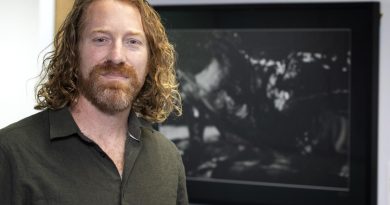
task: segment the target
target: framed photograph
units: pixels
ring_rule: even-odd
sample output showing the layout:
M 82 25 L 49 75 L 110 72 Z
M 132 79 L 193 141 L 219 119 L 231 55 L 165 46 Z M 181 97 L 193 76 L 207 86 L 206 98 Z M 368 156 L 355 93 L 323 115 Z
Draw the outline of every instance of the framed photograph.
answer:
M 160 131 L 173 141 L 181 151 L 186 170 L 190 202 L 209 204 L 267 204 L 277 205 L 292 204 L 357 205 L 376 204 L 378 56 L 379 15 L 379 3 L 314 3 L 280 4 L 213 5 L 157 6 L 158 10 L 167 29 L 168 35 L 175 47 L 178 55 L 177 74 L 183 99 L 183 116 L 173 117 L 159 127 Z

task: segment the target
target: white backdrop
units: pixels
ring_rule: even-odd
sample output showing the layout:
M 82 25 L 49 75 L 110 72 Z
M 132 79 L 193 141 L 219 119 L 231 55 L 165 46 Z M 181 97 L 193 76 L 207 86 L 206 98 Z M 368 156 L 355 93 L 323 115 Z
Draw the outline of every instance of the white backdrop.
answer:
M 0 34 L 0 58 L 3 65 L 0 65 L 2 73 L 0 76 L 0 128 L 36 112 L 33 108 L 34 104 L 34 94 L 33 89 L 36 82 L 36 77 L 40 72 L 39 52 L 49 45 L 52 40 L 54 25 L 54 0 L 0 0 L 0 23 L 1 27 Z M 390 131 L 389 127 L 390 115 L 390 71 L 390 0 L 380 0 L 383 15 L 381 23 L 380 66 L 379 130 L 379 150 L 378 155 L 379 159 L 378 176 L 378 205 L 390 205 Z M 332 2 L 341 0 L 330 0 L 326 1 L 318 0 L 293 1 L 289 0 L 273 0 L 271 1 L 259 0 L 155 0 L 149 0 L 153 4 L 175 4 L 179 3 L 183 4 L 198 3 L 248 3 L 257 2 L 264 3 L 287 2 Z
M 52 40 L 54 29 L 54 0 L 0 0 L 0 46 L 0 58 L 2 65 L 0 65 L 2 73 L 0 76 L 0 128 L 1 128 L 12 122 L 16 121 L 26 116 L 36 112 L 33 108 L 34 102 L 34 88 L 40 71 L 39 54 L 43 49 L 49 45 Z

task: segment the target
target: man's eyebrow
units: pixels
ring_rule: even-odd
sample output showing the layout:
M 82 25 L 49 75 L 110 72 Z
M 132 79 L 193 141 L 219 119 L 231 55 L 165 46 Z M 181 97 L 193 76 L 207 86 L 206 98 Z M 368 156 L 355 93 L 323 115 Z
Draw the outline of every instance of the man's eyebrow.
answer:
M 90 32 L 90 33 L 94 34 L 95 33 L 102 33 L 109 34 L 109 31 L 105 29 L 95 29 Z
M 143 32 L 138 31 L 134 30 L 129 30 L 125 32 L 127 36 L 128 35 L 137 35 L 144 36 Z M 92 35 L 94 33 L 99 33 L 110 34 L 110 31 L 107 29 L 102 29 L 98 28 L 100 29 L 95 29 L 91 31 Z

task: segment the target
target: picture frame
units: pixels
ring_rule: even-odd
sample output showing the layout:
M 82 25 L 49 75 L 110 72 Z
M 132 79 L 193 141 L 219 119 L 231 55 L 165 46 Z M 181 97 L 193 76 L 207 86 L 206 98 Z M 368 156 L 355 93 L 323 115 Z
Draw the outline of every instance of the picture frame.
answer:
M 380 15 L 378 2 L 361 2 L 357 3 L 303 3 L 204 5 L 161 5 L 155 7 L 161 16 L 169 37 L 177 51 L 177 71 L 183 102 L 183 116 L 170 118 L 167 122 L 159 126 L 160 131 L 173 141 L 182 153 L 187 175 L 187 185 L 190 202 L 205 204 L 258 204 L 271 205 L 298 204 L 355 205 L 376 204 L 378 77 L 379 27 Z

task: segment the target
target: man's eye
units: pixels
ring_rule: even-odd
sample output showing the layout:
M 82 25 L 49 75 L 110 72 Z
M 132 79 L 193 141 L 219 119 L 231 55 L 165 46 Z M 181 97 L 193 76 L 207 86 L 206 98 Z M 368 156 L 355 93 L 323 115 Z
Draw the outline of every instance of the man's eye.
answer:
M 128 44 L 133 45 L 138 45 L 142 44 L 142 42 L 136 39 L 128 39 L 127 42 Z
M 100 38 L 95 38 L 94 37 L 93 42 L 98 43 L 103 43 L 109 41 L 105 38 L 102 38 L 98 37 Z

